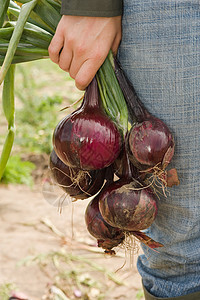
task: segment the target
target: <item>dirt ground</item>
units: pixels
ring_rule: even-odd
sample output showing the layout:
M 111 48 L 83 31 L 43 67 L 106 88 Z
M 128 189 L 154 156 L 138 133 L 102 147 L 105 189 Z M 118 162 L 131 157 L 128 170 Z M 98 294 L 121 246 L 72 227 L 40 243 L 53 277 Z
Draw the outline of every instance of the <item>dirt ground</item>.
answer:
M 106 257 L 102 249 L 96 247 L 96 241 L 89 234 L 86 229 L 84 221 L 84 212 L 89 200 L 78 201 L 64 206 L 61 213 L 57 207 L 50 204 L 51 201 L 46 192 L 46 187 L 40 182 L 31 189 L 26 186 L 18 186 L 12 185 L 6 186 L 0 185 L 0 284 L 13 283 L 32 300 L 48 299 L 47 294 L 48 287 L 53 283 L 53 276 L 54 270 L 51 268 L 46 272 L 39 267 L 37 263 L 25 265 L 19 263 L 28 257 L 34 255 L 38 255 L 52 251 L 59 251 L 64 249 L 68 253 L 80 256 L 94 262 L 110 271 L 115 272 L 117 277 L 123 284 L 119 285 L 111 281 L 108 282 L 107 291 L 104 291 L 104 299 L 109 300 L 115 299 L 126 300 L 144 299 L 137 294 L 141 289 L 141 280 L 136 268 L 137 255 L 134 255 L 131 259 L 124 249 L 117 249 L 115 257 Z M 100 271 L 96 270 L 95 275 L 100 282 L 104 283 L 105 278 Z M 100 299 L 94 296 L 88 299 Z M 86 271 L 83 266 L 83 274 Z M 79 295 L 79 299 L 86 299 L 80 297 Z M 126 264 L 124 265 L 126 259 Z

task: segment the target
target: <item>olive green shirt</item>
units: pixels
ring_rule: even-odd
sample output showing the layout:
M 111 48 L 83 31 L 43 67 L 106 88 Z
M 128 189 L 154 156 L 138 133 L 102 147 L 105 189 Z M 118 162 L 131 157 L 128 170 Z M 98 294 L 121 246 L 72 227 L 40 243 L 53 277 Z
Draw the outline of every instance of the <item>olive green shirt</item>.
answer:
M 123 0 L 62 0 L 61 10 L 61 14 L 64 15 L 88 16 L 105 17 L 112 17 L 122 15 L 122 8 Z

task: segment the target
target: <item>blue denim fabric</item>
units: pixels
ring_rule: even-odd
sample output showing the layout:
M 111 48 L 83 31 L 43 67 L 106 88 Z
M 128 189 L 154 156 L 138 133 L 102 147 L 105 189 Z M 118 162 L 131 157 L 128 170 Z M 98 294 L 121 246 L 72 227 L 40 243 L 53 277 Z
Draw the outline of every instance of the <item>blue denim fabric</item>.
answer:
M 164 248 L 159 248 L 154 251 L 143 245 L 144 254 L 138 258 L 138 270 L 142 277 L 144 285 L 151 294 L 158 297 L 175 297 L 195 292 L 200 290 L 200 0 L 124 0 L 123 36 L 119 52 L 119 58 L 123 68 L 134 86 L 139 96 L 150 112 L 163 120 L 170 128 L 174 136 L 176 145 L 171 167 L 176 167 L 179 175 L 180 185 L 170 188 L 170 196 L 160 198 L 158 205 L 158 214 L 154 224 L 145 232 L 157 241 L 164 244 Z

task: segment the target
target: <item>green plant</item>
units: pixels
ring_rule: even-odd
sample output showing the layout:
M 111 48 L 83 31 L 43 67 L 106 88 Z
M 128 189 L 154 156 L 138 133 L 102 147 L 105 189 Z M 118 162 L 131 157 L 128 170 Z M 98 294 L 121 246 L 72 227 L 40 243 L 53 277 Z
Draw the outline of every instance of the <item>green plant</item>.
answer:
M 139 289 L 136 295 L 136 299 L 138 300 L 142 300 L 144 297 L 144 293 L 142 289 Z
M 51 129 L 56 125 L 57 119 L 57 112 L 55 106 L 63 100 L 58 96 L 53 97 L 48 97 L 41 99 L 35 99 L 35 101 L 31 102 L 24 103 L 22 109 L 16 111 L 17 120 L 17 132 L 15 142 L 22 147 L 27 150 L 31 152 L 40 153 L 44 153 L 44 152 L 49 154 L 52 148 L 52 144 L 51 142 L 52 138 L 52 134 Z
M 5 76 L 2 95 L 2 103 L 3 111 L 7 121 L 8 125 L 8 131 L 3 147 L 0 158 L 0 180 L 2 177 L 3 173 L 4 173 L 7 162 L 10 155 L 14 140 L 15 132 L 14 115 L 15 111 L 14 96 L 14 83 L 15 67 L 16 66 L 12 65 L 8 68 L 7 74 Z
M 20 66 L 17 70 L 17 72 L 19 83 L 16 88 L 15 92 L 20 102 L 20 108 L 16 109 L 16 136 L 15 143 L 21 147 L 25 151 L 37 153 L 44 153 L 44 152 L 49 154 L 52 148 L 51 142 L 52 138 L 52 129 L 56 124 L 58 120 L 58 114 L 59 106 L 62 102 L 62 96 L 54 95 L 49 96 L 43 95 L 41 97 L 40 92 L 41 88 L 37 85 L 42 85 L 42 79 L 39 84 L 31 73 L 31 67 L 30 69 L 25 66 Z
M 10 27 L 14 28 L 11 35 L 8 40 L 1 38 L 1 47 L 0 60 L 2 66 L 0 70 L 0 85 L 4 80 L 3 97 L 3 108 L 8 124 L 8 133 L 6 138 L 4 144 L 0 159 L 0 179 L 2 178 L 12 147 L 14 139 L 14 71 L 14 67 L 10 64 L 17 62 L 13 59 L 15 55 L 18 62 L 20 57 L 24 59 L 24 53 L 26 57 L 25 61 L 30 61 L 30 53 L 36 53 L 32 56 L 31 60 L 47 57 L 49 52 L 45 49 L 36 49 L 35 45 L 30 42 L 26 47 L 24 47 L 23 34 L 24 28 L 25 26 L 32 30 L 33 36 L 36 30 L 39 36 L 41 36 L 41 43 L 42 41 L 42 35 L 46 46 L 47 47 L 50 41 L 58 23 L 61 17 L 58 11 L 45 0 L 38 1 L 38 0 L 25 1 L 25 4 L 20 7 L 13 1 L 6 0 L 0 2 L 0 27 L 5 27 L 5 23 Z M 9 18 L 12 14 L 17 20 L 16 22 L 12 22 L 13 18 Z M 0 28 L 3 33 L 4 35 L 6 28 Z M 47 31 L 44 38 L 44 30 L 40 28 L 46 29 Z M 31 37 L 31 31 L 27 36 Z M 39 29 L 34 25 L 39 25 Z M 27 39 L 26 33 L 24 38 Z M 37 41 L 38 37 L 34 39 Z M 21 44 L 20 46 L 20 41 L 22 38 Z M 27 21 L 31 21 L 28 24 Z M 6 33 L 4 37 L 8 34 Z
M 1 181 L 2 182 L 6 184 L 10 183 L 19 184 L 25 184 L 29 186 L 32 186 L 33 184 L 33 180 L 31 174 L 32 171 L 34 170 L 35 166 L 33 163 L 25 161 L 22 161 L 20 157 L 18 156 L 11 156 L 9 159 L 7 164 L 3 175 Z
M 8 300 L 10 296 L 11 291 L 15 289 L 16 289 L 16 288 L 15 284 L 11 283 L 3 283 L 5 284 L 1 284 L 0 287 L 0 299 L 3 300 Z

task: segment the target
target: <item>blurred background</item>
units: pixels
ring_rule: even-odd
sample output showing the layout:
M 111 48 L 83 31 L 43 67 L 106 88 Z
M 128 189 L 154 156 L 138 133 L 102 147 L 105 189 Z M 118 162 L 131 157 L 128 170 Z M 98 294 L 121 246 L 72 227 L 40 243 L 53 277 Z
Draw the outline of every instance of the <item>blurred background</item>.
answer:
M 72 104 L 83 96 L 83 92 L 76 89 L 74 82 L 66 73 L 48 59 L 17 65 L 15 78 L 16 134 L 13 150 L 0 184 L 0 300 L 6 300 L 15 294 L 18 299 L 37 300 L 41 299 L 70 300 L 78 299 L 89 300 L 112 300 L 116 299 L 143 300 L 141 280 L 136 268 L 137 255 L 141 252 L 139 245 L 134 240 L 130 241 L 123 247 L 117 248 L 115 256 L 107 256 L 102 249 L 97 247 L 96 241 L 87 231 L 84 219 L 84 212 L 90 200 L 79 200 L 73 204 L 69 198 L 62 206 L 63 192 L 57 187 L 52 185 L 48 168 L 49 156 L 52 149 L 52 134 L 56 125 L 61 118 L 75 109 L 78 104 L 69 108 L 62 109 Z M 7 129 L 6 120 L 0 106 L 0 152 L 1 152 Z M 60 204 L 55 206 L 51 204 L 55 200 Z M 2 88 L 0 86 L 0 101 Z

